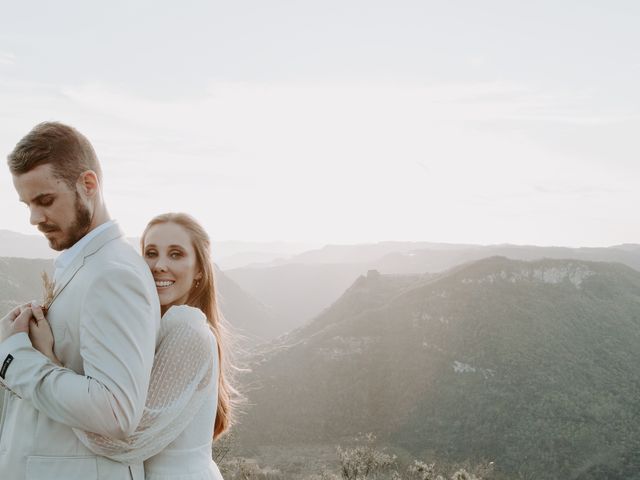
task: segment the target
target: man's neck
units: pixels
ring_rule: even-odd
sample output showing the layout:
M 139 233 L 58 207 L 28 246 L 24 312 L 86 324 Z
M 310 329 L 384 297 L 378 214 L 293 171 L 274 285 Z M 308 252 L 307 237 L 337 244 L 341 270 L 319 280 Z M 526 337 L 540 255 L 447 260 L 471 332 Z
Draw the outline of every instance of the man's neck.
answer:
M 111 220 L 111 218 L 105 206 L 100 204 L 95 210 L 92 220 L 91 219 L 90 229 L 88 233 L 103 224 Z

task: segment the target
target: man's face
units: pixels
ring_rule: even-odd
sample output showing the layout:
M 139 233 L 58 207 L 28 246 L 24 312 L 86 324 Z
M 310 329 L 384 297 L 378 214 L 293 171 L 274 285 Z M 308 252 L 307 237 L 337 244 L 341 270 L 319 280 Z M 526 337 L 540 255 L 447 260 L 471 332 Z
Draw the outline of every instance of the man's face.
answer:
M 18 193 L 20 201 L 26 204 L 30 211 L 30 223 L 35 226 L 45 235 L 51 248 L 58 251 L 64 250 L 70 247 L 83 237 L 89 231 L 91 223 L 91 212 L 75 189 L 70 189 L 64 181 L 55 177 L 51 164 L 45 164 L 36 167 L 30 171 L 23 174 L 13 176 L 14 187 Z

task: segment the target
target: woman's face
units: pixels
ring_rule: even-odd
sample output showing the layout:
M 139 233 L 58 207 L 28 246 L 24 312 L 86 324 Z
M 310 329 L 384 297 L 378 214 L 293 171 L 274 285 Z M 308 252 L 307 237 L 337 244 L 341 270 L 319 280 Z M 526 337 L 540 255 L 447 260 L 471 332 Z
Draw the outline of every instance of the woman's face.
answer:
M 188 233 L 182 226 L 174 223 L 161 223 L 153 226 L 149 229 L 144 239 L 144 257 L 151 270 L 154 278 L 163 312 L 173 305 L 185 304 L 195 281 L 200 279 L 202 275 L 197 264 L 195 251 Z

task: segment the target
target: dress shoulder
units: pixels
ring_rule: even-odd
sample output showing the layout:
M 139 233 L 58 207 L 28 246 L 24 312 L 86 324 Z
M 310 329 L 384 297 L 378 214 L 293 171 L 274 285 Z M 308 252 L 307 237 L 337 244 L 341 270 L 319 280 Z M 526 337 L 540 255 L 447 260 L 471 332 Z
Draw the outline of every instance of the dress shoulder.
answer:
M 207 320 L 203 312 L 198 308 L 187 305 L 174 305 L 169 308 L 162 317 L 162 321 L 173 322 L 195 322 L 206 323 Z
M 199 332 L 200 336 L 205 337 L 210 330 L 208 322 L 203 312 L 198 308 L 186 305 L 177 305 L 169 308 L 162 317 L 160 324 L 161 326 L 159 334 L 160 340 L 170 332 L 174 332 L 178 329 L 183 329 L 187 328 L 192 331 Z

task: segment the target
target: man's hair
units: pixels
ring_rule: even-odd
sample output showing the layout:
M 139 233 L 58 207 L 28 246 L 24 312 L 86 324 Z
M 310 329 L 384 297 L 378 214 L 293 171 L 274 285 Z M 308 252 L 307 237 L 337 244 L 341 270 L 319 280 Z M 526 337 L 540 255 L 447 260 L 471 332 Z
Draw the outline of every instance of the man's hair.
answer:
M 102 175 L 101 168 L 94 150 L 88 139 L 74 128 L 58 122 L 44 122 L 35 126 L 26 136 L 21 139 L 7 158 L 10 170 L 13 175 L 20 175 L 28 172 L 40 165 L 48 164 L 52 165 L 54 175 L 65 182 L 73 190 L 79 177 L 84 171 L 91 170 L 95 172 L 100 183 L 102 183 Z

